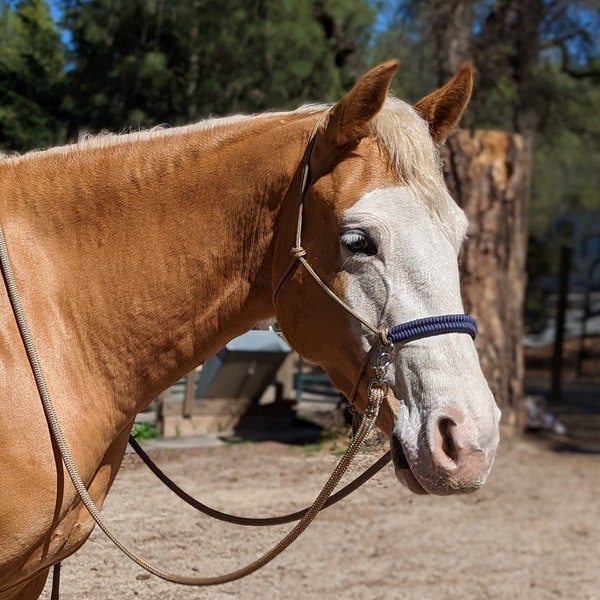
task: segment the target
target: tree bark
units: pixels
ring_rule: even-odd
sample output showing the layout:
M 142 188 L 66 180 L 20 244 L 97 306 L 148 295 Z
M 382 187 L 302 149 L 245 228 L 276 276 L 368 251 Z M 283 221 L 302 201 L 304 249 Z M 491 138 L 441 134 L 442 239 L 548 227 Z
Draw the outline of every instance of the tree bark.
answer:
M 476 0 L 456 0 L 452 2 L 445 0 L 432 0 L 428 7 L 431 17 L 430 25 L 435 43 L 436 62 L 438 69 L 438 85 L 443 85 L 454 76 L 464 61 L 470 59 L 473 54 L 473 25 Z
M 528 150 L 521 135 L 495 131 L 478 131 L 460 130 L 450 136 L 442 150 L 446 180 L 451 193 L 466 213 L 470 223 L 468 236 L 461 259 L 461 273 L 465 311 L 475 317 L 480 328 L 476 343 L 484 373 L 502 411 L 504 424 L 515 433 L 520 424 L 524 368 L 522 348 L 523 324 L 523 307 L 526 279 L 525 269 L 527 238 L 528 173 L 525 159 Z

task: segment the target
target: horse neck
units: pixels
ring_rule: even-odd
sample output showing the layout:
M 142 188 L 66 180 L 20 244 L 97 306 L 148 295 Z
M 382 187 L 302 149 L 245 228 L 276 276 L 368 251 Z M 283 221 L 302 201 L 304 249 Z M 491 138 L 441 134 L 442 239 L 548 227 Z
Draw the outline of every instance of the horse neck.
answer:
M 99 375 L 120 388 L 114 392 L 137 397 L 137 410 L 159 392 L 259 320 L 273 315 L 270 250 L 283 199 L 301 160 L 306 116 L 251 119 L 231 124 L 233 129 L 191 131 L 187 128 L 141 140 L 40 157 L 37 170 L 33 159 L 14 163 L 15 176 L 21 183 L 16 221 L 23 240 L 43 240 L 34 250 L 23 241 L 20 270 L 28 282 L 37 281 L 29 293 L 44 292 L 32 301 L 46 305 L 45 315 L 60 313 L 61 324 L 52 334 L 69 338 L 69 353 L 80 352 L 86 365 L 95 365 Z M 58 285 L 49 285 L 41 266 L 51 261 Z M 31 182 L 27 191 L 22 182 Z

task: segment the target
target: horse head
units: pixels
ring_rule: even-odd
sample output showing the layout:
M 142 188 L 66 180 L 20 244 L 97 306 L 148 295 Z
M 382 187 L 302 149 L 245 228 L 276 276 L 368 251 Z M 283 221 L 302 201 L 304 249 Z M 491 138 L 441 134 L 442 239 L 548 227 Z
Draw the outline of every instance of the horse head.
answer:
M 466 217 L 450 196 L 444 183 L 437 148 L 458 122 L 470 98 L 473 79 L 472 67 L 466 64 L 449 83 L 412 106 L 387 95 L 398 62 L 390 61 L 367 72 L 341 101 L 320 114 L 304 158 L 306 178 L 300 170 L 289 191 L 276 245 L 279 256 L 289 256 L 289 245 L 294 245 L 292 261 L 286 271 L 284 260 L 275 261 L 273 273 L 276 315 L 288 340 L 301 355 L 323 366 L 333 381 L 360 412 L 364 412 L 373 363 L 378 353 L 371 350 L 386 344 L 380 333 L 395 325 L 433 316 L 463 313 L 459 281 L 458 254 L 467 230 Z M 450 494 L 475 490 L 485 482 L 498 446 L 500 413 L 482 373 L 472 337 L 454 330 L 394 345 L 387 377 L 388 393 L 377 423 L 390 440 L 397 477 L 415 493 Z

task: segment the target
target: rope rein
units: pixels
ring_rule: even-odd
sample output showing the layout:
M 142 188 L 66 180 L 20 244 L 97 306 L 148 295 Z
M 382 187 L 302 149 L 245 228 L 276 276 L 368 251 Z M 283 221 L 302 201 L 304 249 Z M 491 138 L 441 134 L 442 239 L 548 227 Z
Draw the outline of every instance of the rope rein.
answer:
M 286 515 L 263 518 L 244 517 L 223 512 L 213 508 L 199 501 L 187 493 L 165 474 L 144 450 L 134 437 L 130 435 L 129 444 L 155 476 L 170 490 L 188 505 L 200 512 L 218 520 L 238 525 L 255 527 L 279 525 L 299 520 L 307 513 L 309 507 Z M 337 503 L 370 479 L 391 461 L 391 452 L 387 451 L 384 455 L 351 482 L 335 493 L 331 495 L 324 505 L 323 509 Z M 353 417 L 352 433 L 355 435 L 363 417 L 358 414 L 353 402 L 361 380 L 374 352 L 373 347 L 366 357 L 356 379 L 350 398 L 349 408 Z M 382 352 L 375 373 L 379 381 L 383 381 L 385 377 L 385 371 L 390 362 L 389 352 Z
M 274 517 L 260 518 L 247 517 L 229 514 L 218 510 L 200 502 L 186 492 L 167 476 L 144 450 L 134 437 L 130 437 L 129 443 L 140 458 L 161 482 L 177 496 L 191 507 L 204 514 L 218 520 L 237 525 L 254 527 L 271 526 L 285 524 L 299 520 L 307 513 L 310 507 L 288 514 Z M 370 467 L 343 488 L 331 495 L 323 505 L 323 509 L 330 507 L 346 497 L 371 478 L 391 461 L 391 452 L 388 451 Z

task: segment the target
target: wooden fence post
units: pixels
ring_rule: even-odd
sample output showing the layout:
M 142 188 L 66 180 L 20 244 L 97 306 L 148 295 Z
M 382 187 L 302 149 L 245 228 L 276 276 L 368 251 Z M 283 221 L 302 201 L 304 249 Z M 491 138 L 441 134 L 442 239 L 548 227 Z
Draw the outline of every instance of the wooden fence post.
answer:
M 556 401 L 560 400 L 562 387 L 563 354 L 564 332 L 566 314 L 569 288 L 569 278 L 572 252 L 570 247 L 566 246 L 562 246 L 560 256 L 559 284 L 557 308 L 556 313 L 556 327 L 552 361 L 551 390 L 551 399 Z

